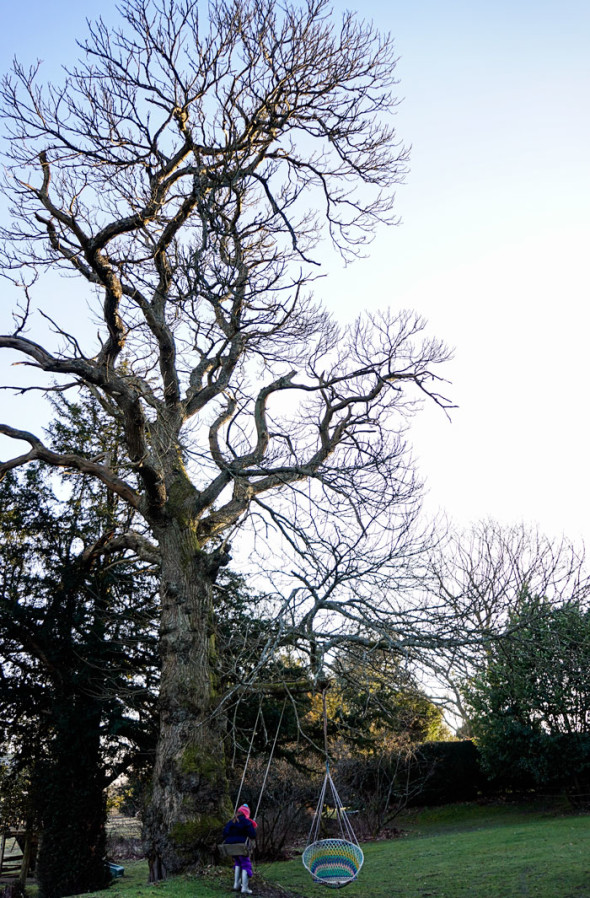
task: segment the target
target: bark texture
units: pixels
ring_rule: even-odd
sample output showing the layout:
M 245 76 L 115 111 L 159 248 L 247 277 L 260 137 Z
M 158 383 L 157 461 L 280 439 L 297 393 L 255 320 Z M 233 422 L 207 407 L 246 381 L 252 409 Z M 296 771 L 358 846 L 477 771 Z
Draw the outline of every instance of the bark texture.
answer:
M 215 645 L 212 623 L 212 590 L 218 568 L 215 557 L 199 549 L 195 528 L 172 521 L 158 533 L 162 557 L 162 615 L 160 637 L 162 668 L 160 703 L 160 731 L 150 800 L 144 824 L 150 867 L 150 881 L 156 881 L 200 861 L 207 856 L 225 818 L 230 814 L 223 744 L 223 720 L 215 714 L 216 692 L 213 672 Z

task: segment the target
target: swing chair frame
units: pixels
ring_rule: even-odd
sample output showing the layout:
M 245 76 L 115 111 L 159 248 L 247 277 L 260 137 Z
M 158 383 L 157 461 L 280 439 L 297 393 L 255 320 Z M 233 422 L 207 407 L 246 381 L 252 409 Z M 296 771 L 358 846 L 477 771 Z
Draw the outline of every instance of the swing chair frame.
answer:
M 335 889 L 341 888 L 356 880 L 364 861 L 364 855 L 343 806 L 330 772 L 328 751 L 327 730 L 326 689 L 323 694 L 324 735 L 326 760 L 326 772 L 308 838 L 307 844 L 302 856 L 303 865 L 313 878 L 314 882 Z M 340 829 L 340 838 L 320 838 L 320 831 L 329 786 L 333 809 Z
M 302 860 L 304 866 L 313 877 L 314 882 L 333 888 L 341 888 L 356 880 L 364 861 L 364 855 L 342 804 L 329 770 L 329 762 L 327 762 L 324 780 L 308 839 L 308 843 L 303 853 Z M 340 829 L 340 837 L 320 838 L 320 831 L 323 819 L 323 812 L 329 786 L 330 788 L 333 810 Z

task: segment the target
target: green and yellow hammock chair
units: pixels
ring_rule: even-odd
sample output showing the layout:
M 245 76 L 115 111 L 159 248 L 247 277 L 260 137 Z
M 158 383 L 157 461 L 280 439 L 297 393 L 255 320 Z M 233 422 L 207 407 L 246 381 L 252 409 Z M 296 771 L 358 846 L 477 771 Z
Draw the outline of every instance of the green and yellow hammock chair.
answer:
M 326 762 L 326 773 L 308 839 L 308 843 L 302 857 L 303 864 L 313 878 L 314 882 L 333 888 L 341 888 L 355 881 L 363 864 L 364 856 L 342 804 L 329 771 L 329 763 Z M 341 836 L 334 838 L 319 838 L 320 828 L 328 787 L 330 788 L 331 798 L 330 804 L 339 826 Z

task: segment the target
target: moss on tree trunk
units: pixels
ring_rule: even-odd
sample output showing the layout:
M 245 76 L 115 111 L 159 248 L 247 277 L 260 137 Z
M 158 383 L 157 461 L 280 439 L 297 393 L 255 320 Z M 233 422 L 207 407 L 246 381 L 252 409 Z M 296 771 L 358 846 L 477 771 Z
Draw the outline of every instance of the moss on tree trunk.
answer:
M 160 645 L 162 669 L 160 700 L 160 732 L 151 792 L 144 820 L 144 833 L 150 864 L 150 881 L 156 881 L 205 859 L 220 834 L 220 828 L 230 812 L 223 743 L 224 719 L 215 713 L 217 700 L 212 659 L 214 648 L 212 621 L 212 591 L 217 570 L 210 555 L 200 549 L 194 528 L 184 522 L 172 521 L 158 534 L 162 556 L 162 608 Z

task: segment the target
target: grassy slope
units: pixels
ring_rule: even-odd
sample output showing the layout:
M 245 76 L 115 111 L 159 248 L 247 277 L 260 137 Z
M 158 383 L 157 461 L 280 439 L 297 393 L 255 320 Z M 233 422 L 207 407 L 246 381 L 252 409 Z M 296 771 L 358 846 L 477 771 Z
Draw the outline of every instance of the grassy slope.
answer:
M 434 809 L 407 817 L 402 824 L 408 835 L 399 839 L 364 845 L 366 861 L 357 882 L 348 886 L 342 898 L 474 898 L 590 898 L 590 815 L 559 814 L 552 810 L 511 807 L 483 807 L 467 805 Z M 229 867 L 211 869 L 204 877 L 182 876 L 154 886 L 147 885 L 147 862 L 124 862 L 125 876 L 114 881 L 107 892 L 97 893 L 108 898 L 156 898 L 199 898 L 217 898 L 221 895 L 231 895 L 232 874 Z M 260 866 L 252 883 L 253 895 L 260 894 L 260 875 L 302 898 L 329 898 L 333 891 L 313 884 L 299 859 L 288 862 Z
M 231 871 L 218 868 L 205 878 L 194 875 L 184 875 L 153 885 L 148 883 L 148 864 L 146 860 L 120 861 L 125 870 L 124 877 L 114 879 L 108 889 L 104 891 L 92 892 L 77 898 L 197 898 L 218 898 L 229 891 L 226 887 L 229 882 Z M 37 887 L 27 887 L 28 898 L 37 898 Z
M 480 808 L 469 806 L 464 808 L 446 808 L 418 816 L 409 821 L 407 837 L 390 842 L 381 842 L 364 846 L 366 861 L 357 882 L 347 887 L 346 898 L 427 898 L 519 898 L 524 895 L 539 898 L 590 898 L 590 816 L 557 816 L 515 808 Z M 317 896 L 319 887 L 312 885 L 299 860 L 288 864 L 274 864 L 264 868 L 265 875 L 302 896 Z

